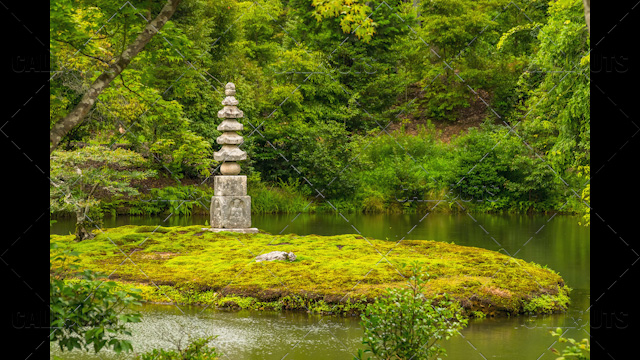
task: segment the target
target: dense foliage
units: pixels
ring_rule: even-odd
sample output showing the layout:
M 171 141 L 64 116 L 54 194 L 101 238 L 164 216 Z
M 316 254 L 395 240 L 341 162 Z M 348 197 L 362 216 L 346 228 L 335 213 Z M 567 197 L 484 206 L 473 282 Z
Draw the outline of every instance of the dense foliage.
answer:
M 132 305 L 139 305 L 140 296 L 137 292 L 124 290 L 112 281 L 106 281 L 103 276 L 90 270 L 80 270 L 78 263 L 78 254 L 68 251 L 56 253 L 57 244 L 51 243 L 52 254 L 50 264 L 50 326 L 52 330 L 50 337 L 50 342 L 57 342 L 61 350 L 85 349 L 97 352 L 104 348 L 109 348 L 118 353 L 132 350 L 131 341 L 122 339 L 123 335 L 132 335 L 126 324 L 140 322 L 140 313 L 132 312 L 128 307 Z
M 216 352 L 215 348 L 208 344 L 212 337 L 207 338 L 202 338 L 193 340 L 183 349 L 172 350 L 156 349 L 137 357 L 138 360 L 182 360 L 186 359 L 193 360 L 214 360 L 219 359 L 220 354 Z
M 554 348 L 551 348 L 552 352 L 557 355 L 562 355 L 555 360 L 567 360 L 571 359 L 582 360 L 589 360 L 590 352 L 590 343 L 588 338 L 585 338 L 580 341 L 577 341 L 572 338 L 567 338 L 563 337 L 563 332 L 561 328 L 558 328 L 554 331 L 550 331 L 551 335 L 558 338 L 558 343 L 567 343 L 567 345 L 560 351 Z
M 144 179 L 155 174 L 154 170 L 145 169 L 146 160 L 139 154 L 129 150 L 117 149 L 112 151 L 99 146 L 88 146 L 75 151 L 58 151 L 51 157 L 50 168 L 50 205 L 51 211 L 66 211 L 76 214 L 76 239 L 80 241 L 94 236 L 92 231 L 100 227 L 102 216 L 98 192 L 102 192 L 104 196 L 134 195 L 138 194 L 138 190 L 131 186 L 131 181 Z
M 242 171 L 258 180 L 254 186 L 263 190 L 260 211 L 365 211 L 425 211 L 436 203 L 423 200 L 444 200 L 438 207 L 452 211 L 569 211 L 588 216 L 589 190 L 589 37 L 580 0 L 513 2 L 509 0 L 441 0 L 419 1 L 294 0 L 228 1 L 183 0 L 169 22 L 99 97 L 87 119 L 64 138 L 58 152 L 75 151 L 86 143 L 128 148 L 145 159 L 145 168 L 172 179 L 178 188 L 195 179 L 204 186 L 219 164 L 212 159 L 218 122 L 223 83 L 234 81 L 244 118 L 244 148 L 250 156 Z M 76 106 L 92 81 L 118 56 L 162 6 L 160 2 L 132 1 L 123 5 L 116 0 L 78 1 L 65 0 L 51 5 L 51 62 L 55 75 L 51 81 L 50 127 Z M 277 206 L 268 205 L 271 197 L 280 199 Z M 294 195 L 284 200 L 282 189 Z M 63 203 L 62 192 L 52 196 Z

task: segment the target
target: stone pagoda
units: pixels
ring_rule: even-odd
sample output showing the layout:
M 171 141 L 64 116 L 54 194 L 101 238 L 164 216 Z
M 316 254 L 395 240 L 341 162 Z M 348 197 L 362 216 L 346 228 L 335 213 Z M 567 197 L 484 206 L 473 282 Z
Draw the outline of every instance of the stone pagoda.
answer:
M 217 143 L 223 146 L 220 150 L 214 153 L 214 160 L 223 162 L 220 168 L 221 175 L 214 177 L 214 196 L 212 197 L 210 218 L 211 230 L 215 232 L 224 231 L 246 233 L 258 233 L 258 228 L 251 228 L 251 198 L 247 194 L 247 179 L 245 175 L 239 175 L 241 170 L 238 161 L 246 160 L 247 156 L 246 152 L 237 147 L 243 143 L 243 137 L 236 132 L 243 130 L 243 125 L 236 120 L 243 117 L 243 112 L 237 108 L 239 102 L 234 96 L 236 92 L 234 83 L 227 83 L 225 87 L 225 98 L 222 102 L 224 108 L 218 112 L 218 117 L 223 120 L 217 129 L 223 132 L 217 139 Z

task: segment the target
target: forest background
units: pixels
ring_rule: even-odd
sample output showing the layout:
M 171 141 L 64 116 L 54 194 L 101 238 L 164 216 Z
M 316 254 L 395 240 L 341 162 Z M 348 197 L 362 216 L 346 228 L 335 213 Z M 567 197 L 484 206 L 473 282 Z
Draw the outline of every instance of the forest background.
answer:
M 225 82 L 235 82 L 240 109 L 244 111 L 244 145 L 250 159 L 242 163 L 255 213 L 295 212 L 394 212 L 457 211 L 525 213 L 559 211 L 581 215 L 581 223 L 589 224 L 590 124 L 589 32 L 582 0 L 535 1 L 473 0 L 391 1 L 298 0 L 224 1 L 183 0 L 165 25 L 98 96 L 83 122 L 64 135 L 51 157 L 51 211 L 54 216 L 74 215 L 99 221 L 105 213 L 139 215 L 208 213 L 213 179 L 220 164 L 212 159 L 220 145 L 215 142 Z M 51 33 L 50 130 L 79 104 L 94 82 L 122 57 L 123 52 L 165 4 L 150 1 L 66 0 L 51 3 Z

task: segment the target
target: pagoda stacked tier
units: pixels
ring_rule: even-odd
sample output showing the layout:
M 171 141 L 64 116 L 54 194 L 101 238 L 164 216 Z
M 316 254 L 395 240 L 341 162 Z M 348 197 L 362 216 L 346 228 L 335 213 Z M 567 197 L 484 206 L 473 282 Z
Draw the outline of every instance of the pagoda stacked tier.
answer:
M 243 112 L 237 108 L 238 102 L 235 98 L 235 84 L 227 83 L 225 87 L 225 98 L 222 102 L 224 108 L 218 112 L 218 117 L 224 119 L 216 129 L 223 132 L 216 140 L 218 144 L 222 145 L 220 151 L 214 152 L 214 160 L 223 162 L 220 168 L 221 175 L 214 177 L 214 194 L 212 198 L 210 219 L 211 231 L 225 231 L 247 233 L 258 233 L 258 228 L 251 228 L 251 198 L 247 194 L 247 180 L 245 175 L 239 175 L 241 169 L 237 162 L 246 160 L 247 156 L 246 152 L 240 149 L 239 145 L 243 143 L 243 137 L 236 133 L 243 130 L 243 125 L 236 120 L 243 117 Z
M 216 139 L 218 144 L 223 145 L 220 151 L 214 152 L 214 160 L 223 162 L 220 168 L 221 175 L 236 175 L 240 173 L 240 165 L 236 162 L 246 160 L 247 156 L 246 152 L 237 147 L 243 143 L 243 137 L 236 132 L 243 130 L 243 125 L 236 120 L 243 117 L 243 112 L 237 108 L 239 102 L 234 96 L 236 92 L 234 83 L 228 83 L 225 87 L 225 98 L 222 102 L 224 108 L 218 112 L 218 117 L 223 119 L 222 123 L 216 128 L 224 133 Z

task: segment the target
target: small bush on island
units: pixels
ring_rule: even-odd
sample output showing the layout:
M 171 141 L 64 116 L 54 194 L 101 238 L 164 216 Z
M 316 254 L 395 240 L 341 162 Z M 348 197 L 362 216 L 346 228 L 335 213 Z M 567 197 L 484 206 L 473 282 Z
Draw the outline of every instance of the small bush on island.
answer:
M 389 290 L 366 309 L 365 313 L 361 315 L 364 332 L 362 343 L 366 346 L 366 350 L 359 349 L 357 360 L 362 359 L 364 353 L 371 353 L 375 359 L 406 359 L 425 360 L 446 354 L 445 349 L 439 345 L 438 341 L 449 338 L 454 335 L 467 324 L 467 320 L 463 317 L 461 308 L 457 302 L 451 301 L 447 295 L 439 296 L 438 300 L 425 298 L 424 287 L 428 280 L 429 275 L 423 272 L 420 266 L 415 263 L 412 267 L 413 274 L 410 278 L 407 288 Z
M 88 146 L 72 151 L 58 151 L 50 157 L 50 204 L 51 212 L 64 212 L 76 214 L 76 242 L 95 237 L 91 230 L 101 227 L 103 212 L 100 206 L 101 198 L 108 194 L 112 196 L 132 195 L 138 195 L 139 191 L 130 184 L 134 180 L 143 180 L 156 175 L 155 171 L 147 169 L 146 160 L 139 154 L 129 150 L 121 149 L 111 150 L 107 148 L 98 146 Z

